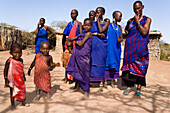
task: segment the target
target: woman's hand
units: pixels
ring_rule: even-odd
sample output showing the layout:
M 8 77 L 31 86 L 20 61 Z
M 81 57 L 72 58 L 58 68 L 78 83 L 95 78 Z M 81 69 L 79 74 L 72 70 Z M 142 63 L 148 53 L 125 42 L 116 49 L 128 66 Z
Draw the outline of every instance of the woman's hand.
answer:
M 97 35 L 101 37 L 102 38 L 106 36 L 102 33 L 100 33 Z
M 139 14 L 135 14 L 134 19 L 137 25 L 140 24 L 139 19 Z

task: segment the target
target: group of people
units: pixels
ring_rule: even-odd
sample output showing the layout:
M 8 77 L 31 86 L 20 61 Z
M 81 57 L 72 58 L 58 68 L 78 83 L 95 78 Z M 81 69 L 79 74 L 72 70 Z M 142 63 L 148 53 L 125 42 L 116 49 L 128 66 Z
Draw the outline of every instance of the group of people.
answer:
M 103 15 L 105 14 L 105 10 L 103 7 L 99 7 L 94 10 L 89 11 L 89 18 L 85 19 L 83 24 L 77 20 L 78 12 L 75 8 L 71 11 L 71 15 L 72 21 L 68 23 L 68 24 L 64 30 L 62 43 L 63 45 L 63 54 L 61 60 L 65 69 L 65 84 L 68 80 L 71 81 L 75 81 L 75 91 L 79 91 L 80 86 L 83 90 L 85 94 L 80 98 L 83 100 L 89 98 L 90 86 L 90 82 L 100 82 L 99 91 L 103 91 L 103 87 L 107 87 L 107 80 L 111 81 L 111 86 L 114 87 L 114 80 L 119 79 L 119 75 L 121 55 L 121 43 L 123 40 L 122 31 L 122 27 L 118 23 L 122 18 L 122 13 L 119 11 L 114 11 L 112 15 L 113 19 L 112 23 L 108 18 L 103 19 Z M 149 60 L 149 54 L 147 46 L 149 42 L 149 32 L 151 21 L 149 17 L 143 15 L 142 11 L 144 7 L 141 1 L 136 1 L 133 5 L 135 16 L 128 21 L 124 31 L 127 35 L 124 52 L 123 65 L 121 69 L 122 73 L 122 85 L 127 87 L 127 89 L 123 91 L 123 95 L 127 95 L 131 92 L 131 88 L 137 83 L 137 89 L 134 95 L 135 98 L 140 98 L 142 94 L 141 91 L 141 86 L 146 86 L 146 82 L 145 77 L 147 71 Z M 38 24 L 36 32 L 35 47 L 35 51 L 36 55 L 28 71 L 29 76 L 31 72 L 31 70 L 35 65 L 34 79 L 34 83 L 36 86 L 36 95 L 35 99 L 37 102 L 40 98 L 40 91 L 43 91 L 47 93 L 47 99 L 51 100 L 50 94 L 51 80 L 50 71 L 56 66 L 60 66 L 60 63 L 54 63 L 51 55 L 49 55 L 49 43 L 48 39 L 55 33 L 49 27 L 44 25 L 46 19 L 42 18 Z M 15 43 L 11 45 L 10 54 L 14 57 L 10 57 L 6 62 L 4 71 L 5 85 L 6 86 L 10 87 L 11 109 L 15 109 L 14 98 L 22 101 L 22 105 L 30 106 L 25 103 L 25 84 L 24 86 L 25 75 L 23 72 L 23 61 L 21 57 L 22 53 L 21 45 Z M 48 36 L 47 30 L 52 33 Z

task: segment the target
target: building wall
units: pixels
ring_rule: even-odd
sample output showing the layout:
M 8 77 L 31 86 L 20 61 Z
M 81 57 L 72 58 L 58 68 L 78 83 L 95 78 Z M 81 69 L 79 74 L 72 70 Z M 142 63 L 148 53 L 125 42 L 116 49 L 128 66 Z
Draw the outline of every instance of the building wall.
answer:
M 155 32 L 156 33 L 150 33 L 149 38 L 150 41 L 148 45 L 149 53 L 149 58 L 152 59 L 156 60 L 160 60 L 160 49 L 159 40 L 161 36 L 161 35 L 160 31 L 159 33 Z M 57 39 L 56 37 L 57 41 L 56 39 L 56 49 L 55 49 L 57 53 L 62 53 L 62 35 L 56 35 Z M 124 48 L 126 37 L 128 35 L 123 34 L 124 39 L 122 43 L 121 44 L 122 51 L 121 53 L 121 57 L 123 60 Z

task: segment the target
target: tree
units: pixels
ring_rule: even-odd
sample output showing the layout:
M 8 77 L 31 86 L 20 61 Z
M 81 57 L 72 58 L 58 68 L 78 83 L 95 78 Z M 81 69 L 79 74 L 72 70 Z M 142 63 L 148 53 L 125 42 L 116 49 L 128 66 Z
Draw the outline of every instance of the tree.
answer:
M 56 28 L 56 30 L 62 30 L 67 26 L 68 22 L 66 21 L 54 21 L 51 23 L 51 27 Z

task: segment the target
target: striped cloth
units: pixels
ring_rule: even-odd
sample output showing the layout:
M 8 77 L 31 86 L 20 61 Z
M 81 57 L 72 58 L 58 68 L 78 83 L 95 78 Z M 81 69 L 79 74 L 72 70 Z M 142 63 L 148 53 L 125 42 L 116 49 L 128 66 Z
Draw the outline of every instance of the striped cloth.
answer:
M 43 90 L 48 93 L 50 93 L 51 82 L 51 78 L 49 70 L 49 67 L 43 57 L 40 53 L 37 53 L 36 56 L 35 66 L 34 79 L 34 84 L 39 88 Z
M 134 18 L 132 18 L 130 22 L 129 27 L 128 33 L 129 33 L 126 40 L 125 45 L 124 54 L 123 65 L 121 69 L 122 71 L 129 70 L 131 74 L 137 75 L 140 76 L 145 76 L 146 74 L 149 62 L 149 54 L 147 44 L 148 46 L 149 40 L 149 33 L 145 36 L 141 36 L 143 35 L 139 32 L 138 27 L 134 20 Z M 140 23 L 143 27 L 145 24 L 145 22 L 147 19 L 146 15 L 145 17 L 144 15 L 140 21 Z
M 10 57 L 8 61 L 9 63 L 10 61 L 10 63 L 8 71 L 8 75 L 9 85 L 12 89 L 13 87 L 13 93 L 12 97 L 17 99 L 21 101 L 25 100 L 25 93 L 26 93 L 25 89 L 25 85 L 23 75 L 24 70 L 23 72 L 23 66 L 24 66 L 22 62 L 14 59 L 11 57 Z

